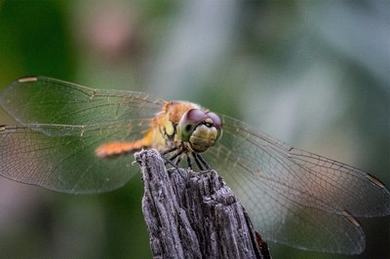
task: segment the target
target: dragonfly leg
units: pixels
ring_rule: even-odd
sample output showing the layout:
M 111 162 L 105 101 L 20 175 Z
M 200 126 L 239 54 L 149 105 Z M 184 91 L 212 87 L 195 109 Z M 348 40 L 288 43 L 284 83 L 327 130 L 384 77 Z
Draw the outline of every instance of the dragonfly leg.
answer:
M 194 160 L 198 167 L 200 171 L 203 171 L 204 170 L 203 166 L 198 157 L 196 153 L 192 152 L 192 157 L 193 155 Z
M 205 168 L 207 170 L 211 169 L 210 168 L 209 164 L 207 162 L 203 157 L 201 154 L 197 153 L 196 155 L 202 164 Z
M 163 156 L 162 158 L 163 158 L 165 166 L 166 165 L 168 165 L 169 164 L 176 169 L 178 169 L 177 165 L 168 158 L 167 158 Z
M 167 159 L 173 162 L 174 160 L 175 162 L 175 158 L 176 159 L 181 155 L 182 155 L 184 151 L 181 149 L 179 149 L 178 152 L 177 152 L 172 156 L 169 158 Z
M 179 168 L 178 167 L 181 161 L 183 156 L 181 155 L 179 155 L 176 159 L 174 163 L 177 167 L 175 168 L 178 169 L 177 171 L 182 178 L 185 179 L 186 179 L 186 174 L 184 174 L 182 170 Z M 184 152 L 183 150 L 182 154 Z M 188 156 L 187 157 L 188 159 Z
M 171 157 L 167 158 L 164 156 L 163 156 L 166 166 L 169 163 L 171 165 L 176 169 L 178 169 L 178 163 L 179 163 L 181 159 L 180 156 L 183 154 L 184 151 L 185 150 L 176 148 L 174 149 L 178 151 L 173 155 Z M 171 151 L 167 153 L 170 153 L 174 151 L 174 150 Z M 180 159 L 179 161 L 176 160 Z
M 178 149 L 178 147 L 174 146 L 171 148 L 167 148 L 169 149 L 164 150 L 161 152 L 160 152 L 162 156 L 166 155 Z
M 176 166 L 180 166 L 179 165 L 182 159 L 182 156 L 180 155 L 175 159 L 174 163 Z
M 191 161 L 190 154 L 187 153 L 186 155 L 188 168 L 192 169 L 192 162 Z

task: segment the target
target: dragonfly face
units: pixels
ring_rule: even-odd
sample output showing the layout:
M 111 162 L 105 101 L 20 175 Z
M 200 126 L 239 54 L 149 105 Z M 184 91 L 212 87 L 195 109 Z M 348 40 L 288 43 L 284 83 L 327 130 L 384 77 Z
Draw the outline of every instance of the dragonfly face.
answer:
M 221 120 L 217 114 L 210 112 L 206 112 L 202 110 L 197 108 L 193 108 L 184 113 L 177 127 L 178 135 L 181 141 L 188 143 L 191 150 L 195 152 L 203 152 L 207 150 L 212 146 L 213 146 L 220 136 L 222 131 L 222 124 Z
M 390 194 L 382 182 L 370 174 L 346 164 L 290 146 L 263 133 L 236 119 L 223 115 L 219 116 L 193 103 L 177 101 L 171 102 L 151 97 L 144 93 L 112 90 L 97 90 L 58 80 L 42 77 L 30 77 L 17 80 L 0 93 L 0 105 L 18 121 L 16 125 L 0 125 L 0 175 L 24 183 L 38 185 L 51 190 L 72 193 L 92 193 L 109 191 L 123 186 L 132 177 L 129 156 L 121 155 L 143 148 L 153 147 L 162 151 L 173 147 L 184 154 L 202 154 L 211 165 L 221 174 L 245 207 L 256 227 L 265 239 L 301 248 L 319 251 L 349 254 L 361 253 L 365 246 L 364 234 L 356 218 L 390 215 Z

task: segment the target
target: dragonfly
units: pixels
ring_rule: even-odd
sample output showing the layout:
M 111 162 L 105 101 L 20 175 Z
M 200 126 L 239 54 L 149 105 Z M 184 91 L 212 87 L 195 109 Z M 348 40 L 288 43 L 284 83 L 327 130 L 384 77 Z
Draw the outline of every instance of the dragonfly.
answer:
M 357 218 L 386 216 L 390 214 L 390 192 L 381 181 L 369 173 L 340 162 L 290 146 L 232 117 L 215 113 L 197 104 L 183 101 L 169 101 L 140 92 L 112 90 L 100 90 L 46 77 L 24 77 L 13 82 L 0 93 L 0 105 L 15 121 L 14 125 L 0 125 L 0 176 L 23 183 L 40 186 L 50 190 L 75 194 L 108 192 L 121 187 L 127 183 L 134 174 L 128 154 L 144 148 L 156 148 L 176 164 L 195 164 L 201 169 L 210 166 L 218 172 L 238 197 L 250 216 L 256 228 L 266 240 L 280 243 L 302 249 L 343 254 L 360 254 L 365 248 L 365 236 Z

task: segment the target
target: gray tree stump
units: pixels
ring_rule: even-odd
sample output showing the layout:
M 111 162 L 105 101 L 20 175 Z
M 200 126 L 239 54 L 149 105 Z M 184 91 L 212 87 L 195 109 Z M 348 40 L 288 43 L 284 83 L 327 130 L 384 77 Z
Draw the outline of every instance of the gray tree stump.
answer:
M 144 194 L 142 202 L 142 209 L 149 232 L 152 254 L 154 258 L 270 258 L 266 244 L 254 230 L 248 215 L 230 190 L 216 172 L 212 170 L 200 173 L 182 169 L 166 169 L 164 162 L 157 150 L 146 150 L 135 154 L 136 159 L 142 170 L 144 185 Z

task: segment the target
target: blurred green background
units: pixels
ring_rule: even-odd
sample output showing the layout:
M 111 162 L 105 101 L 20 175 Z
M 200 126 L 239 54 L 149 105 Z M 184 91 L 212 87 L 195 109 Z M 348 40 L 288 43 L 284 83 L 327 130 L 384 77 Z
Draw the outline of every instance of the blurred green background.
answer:
M 202 0 L 181 1 L 0 1 L 0 89 L 15 79 L 27 75 L 44 75 L 99 88 L 140 90 L 162 97 L 194 101 L 218 112 L 233 115 L 292 145 L 348 163 L 373 173 L 390 187 L 390 2 L 385 0 L 349 1 L 215 1 Z M 148 238 L 141 211 L 142 183 L 139 177 L 134 177 L 125 188 L 106 194 L 81 196 L 64 195 L 0 179 L 0 258 L 150 258 Z M 307 252 L 276 244 L 270 244 L 273 258 L 390 258 L 390 218 L 361 219 L 367 238 L 367 249 L 362 255 L 354 257 Z M 5 124 L 6 118 L 0 116 L 0 121 Z

